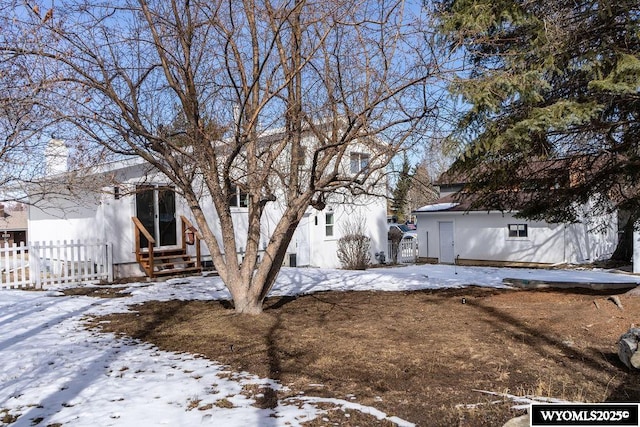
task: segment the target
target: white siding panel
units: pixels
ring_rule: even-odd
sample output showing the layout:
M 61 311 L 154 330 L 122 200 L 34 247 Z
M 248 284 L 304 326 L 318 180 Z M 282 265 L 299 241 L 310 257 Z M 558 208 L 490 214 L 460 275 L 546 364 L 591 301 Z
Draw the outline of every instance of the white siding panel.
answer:
M 438 222 L 453 220 L 456 254 L 462 259 L 541 263 L 551 264 L 567 262 L 578 263 L 604 258 L 612 253 L 615 247 L 617 226 L 611 217 L 604 233 L 595 230 L 594 226 L 586 223 L 572 224 L 552 224 L 515 218 L 513 214 L 493 212 L 473 212 L 469 213 L 452 212 L 435 214 L 417 213 L 418 223 L 418 235 L 428 237 L 426 244 L 419 243 L 420 257 L 438 257 Z M 527 224 L 528 234 L 527 238 L 508 238 L 508 224 Z

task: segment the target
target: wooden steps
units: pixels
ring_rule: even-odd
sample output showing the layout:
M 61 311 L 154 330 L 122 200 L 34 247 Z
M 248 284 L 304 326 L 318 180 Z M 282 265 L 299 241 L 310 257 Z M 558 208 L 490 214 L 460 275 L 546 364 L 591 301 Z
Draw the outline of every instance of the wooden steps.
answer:
M 144 270 L 148 277 L 152 278 L 162 276 L 184 275 L 198 273 L 202 271 L 200 242 L 202 237 L 200 235 L 187 218 L 181 215 L 180 218 L 180 227 L 182 239 L 181 246 L 169 248 L 155 248 L 156 241 L 137 217 L 133 216 L 135 249 L 136 260 Z M 187 245 L 194 245 L 196 254 L 194 260 L 187 252 Z M 142 237 L 146 238 L 146 247 L 141 247 Z
M 185 250 L 181 248 L 169 249 L 154 249 L 152 253 L 152 262 L 149 251 L 140 251 L 138 259 L 139 263 L 149 277 L 157 277 L 178 275 L 198 273 L 202 271 L 201 267 L 197 265 L 197 262 L 188 255 Z

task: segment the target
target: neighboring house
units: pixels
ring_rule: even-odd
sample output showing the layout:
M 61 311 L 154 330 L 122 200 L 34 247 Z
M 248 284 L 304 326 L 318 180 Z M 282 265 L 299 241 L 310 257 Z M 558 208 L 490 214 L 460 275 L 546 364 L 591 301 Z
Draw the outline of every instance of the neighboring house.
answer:
M 146 273 L 136 259 L 136 229 L 131 218 L 137 218 L 156 241 L 156 249 L 184 248 L 191 259 L 197 254 L 194 246 L 185 245 L 183 218 L 195 224 L 187 204 L 164 175 L 159 174 L 140 158 L 136 158 L 104 165 L 94 176 L 107 177 L 112 184 L 106 185 L 98 179 L 94 189 L 65 188 L 66 184 L 55 184 L 55 176 L 44 181 L 63 190 L 39 191 L 44 195 L 32 201 L 29 211 L 29 228 L 30 240 L 49 241 L 92 239 L 111 242 L 113 246 L 114 274 L 116 278 L 138 276 Z M 387 248 L 386 199 L 364 195 L 351 198 L 336 196 L 327 198 L 325 209 L 319 210 L 309 207 L 303 217 L 289 246 L 285 264 L 300 267 L 304 266 L 338 268 L 337 245 L 344 225 L 355 219 L 365 221 L 371 242 L 371 260 L 375 253 Z M 230 203 L 237 231 L 238 256 L 242 257 L 247 219 L 246 195 L 239 190 Z M 274 202 L 267 205 L 263 216 L 261 245 L 264 249 L 283 210 Z M 214 232 L 220 234 L 216 227 L 216 213 L 208 195 L 202 194 L 202 205 Z M 355 152 L 348 158 L 346 167 L 352 170 L 365 167 L 367 160 L 363 152 Z M 205 262 L 210 259 L 206 246 L 202 243 L 202 256 Z M 144 235 L 140 235 L 143 249 L 147 243 Z M 82 179 L 85 187 L 87 179 Z
M 8 243 L 9 245 L 18 244 L 22 242 L 27 243 L 27 210 L 7 210 L 4 205 L 0 205 L 0 244 L 3 245 Z
M 516 217 L 517 209 L 509 211 L 494 210 L 489 207 L 472 207 L 473 196 L 462 193 L 463 182 L 445 181 L 440 183 L 441 197 L 434 203 L 420 208 L 413 212 L 418 222 L 419 257 L 425 261 L 449 264 L 465 264 L 530 266 L 566 263 L 583 263 L 608 258 L 616 248 L 618 227 L 616 214 L 594 217 L 589 215 L 590 210 L 586 205 L 580 223 L 549 223 L 542 221 L 532 221 Z

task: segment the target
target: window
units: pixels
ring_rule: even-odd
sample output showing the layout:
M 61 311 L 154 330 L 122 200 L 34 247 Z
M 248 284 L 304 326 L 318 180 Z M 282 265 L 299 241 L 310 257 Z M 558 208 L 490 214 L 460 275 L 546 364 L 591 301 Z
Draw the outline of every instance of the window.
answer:
M 244 208 L 248 207 L 248 193 L 242 191 L 237 185 L 230 197 L 229 204 L 232 207 L 244 207 Z
M 326 213 L 325 215 L 325 219 L 326 237 L 332 237 L 334 234 L 334 214 L 332 213 Z
M 527 224 L 509 224 L 508 227 L 508 237 L 513 238 L 524 238 L 528 237 L 528 228 Z
M 368 154 L 360 153 L 351 153 L 350 158 L 350 167 L 351 173 L 356 174 L 360 172 L 364 171 L 368 168 L 370 157 Z

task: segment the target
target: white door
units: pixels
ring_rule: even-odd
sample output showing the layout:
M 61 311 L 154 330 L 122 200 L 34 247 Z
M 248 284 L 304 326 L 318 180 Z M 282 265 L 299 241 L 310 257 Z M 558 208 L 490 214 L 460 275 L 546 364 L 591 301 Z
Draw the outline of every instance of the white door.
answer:
M 439 262 L 447 264 L 453 264 L 455 259 L 454 250 L 454 235 L 453 222 L 439 222 L 439 239 L 440 253 Z
M 296 254 L 296 262 L 297 266 L 310 266 L 310 241 L 309 237 L 310 229 L 310 224 L 309 222 L 310 214 L 304 214 L 295 232 Z

